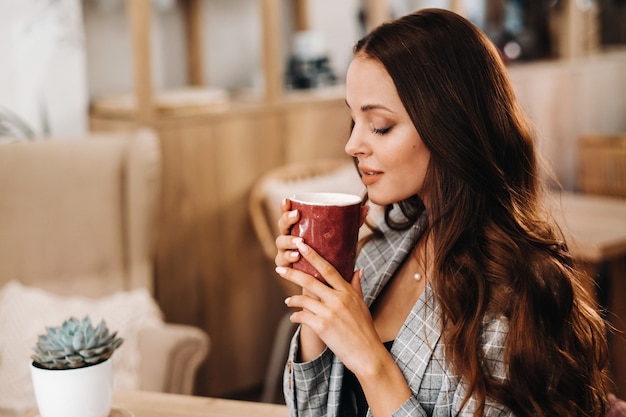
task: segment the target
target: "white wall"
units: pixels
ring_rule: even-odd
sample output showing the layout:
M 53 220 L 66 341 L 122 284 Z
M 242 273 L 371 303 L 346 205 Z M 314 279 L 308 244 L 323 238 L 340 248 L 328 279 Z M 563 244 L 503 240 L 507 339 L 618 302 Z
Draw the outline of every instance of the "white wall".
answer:
M 107 95 L 133 92 L 133 73 L 130 29 L 126 12 L 126 0 L 90 0 L 85 2 L 84 18 L 87 58 L 88 91 L 91 99 Z M 185 43 L 181 11 L 176 7 L 165 8 L 153 7 L 151 19 L 151 37 L 152 76 L 155 88 L 175 87 L 185 84 L 186 64 Z
M 66 18 L 64 25 L 56 24 L 60 15 L 38 11 L 35 6 L 49 3 L 36 0 L 0 0 L 0 49 L 3 53 L 0 68 L 0 103 L 19 113 L 41 132 L 42 120 L 47 118 L 52 130 L 63 133 L 81 132 L 86 128 L 87 100 L 104 95 L 132 92 L 132 69 L 129 30 L 126 19 L 125 0 L 58 0 L 68 11 L 84 9 L 84 29 L 86 49 L 82 49 L 82 30 L 79 19 Z M 573 188 L 575 171 L 575 144 L 579 135 L 590 131 L 605 132 L 626 132 L 626 51 L 587 58 L 510 66 L 510 74 L 520 100 L 536 126 L 541 148 L 566 188 Z M 203 2 L 205 72 L 209 85 L 230 90 L 258 88 L 261 81 L 261 23 L 259 15 L 259 0 L 207 0 Z M 153 7 L 152 44 L 153 76 L 156 89 L 183 86 L 187 79 L 182 12 L 175 1 L 158 0 L 169 7 Z M 357 15 L 361 0 L 315 0 L 309 2 L 310 28 L 323 32 L 332 64 L 340 80 L 344 77 L 354 42 L 360 37 Z M 289 0 L 284 0 L 283 42 L 282 46 L 285 60 L 290 52 Z M 403 11 L 396 0 L 396 14 L 413 8 L 443 5 L 447 0 L 406 0 Z M 59 33 L 73 39 L 73 43 L 58 42 Z M 26 32 L 27 22 L 37 22 L 36 31 Z
M 203 2 L 203 46 L 205 78 L 210 86 L 231 90 L 259 88 L 262 78 L 262 31 L 259 0 L 211 0 Z M 124 3 L 118 0 L 90 0 L 85 3 L 85 24 L 88 58 L 89 93 L 91 98 L 132 91 L 132 69 L 129 28 L 127 22 Z M 180 6 L 176 2 L 172 8 L 152 8 L 152 62 L 154 85 L 158 88 L 171 88 L 184 85 L 186 75 L 184 36 Z M 359 37 L 357 15 L 359 0 L 315 0 L 310 3 L 310 24 L 312 29 L 321 31 L 324 35 L 332 64 L 340 78 L 344 76 L 354 43 Z M 286 61 L 291 49 L 290 37 L 291 33 L 289 1 L 285 1 L 283 13 L 283 39 L 282 50 Z M 108 8 L 100 5 L 109 4 Z
M 575 188 L 576 162 L 576 142 L 581 135 L 587 133 L 611 133 L 626 132 L 626 50 L 582 58 L 513 66 L 509 70 L 510 77 L 522 106 L 534 124 L 542 153 L 551 165 L 564 187 L 571 190 Z
M 86 66 L 81 11 L 81 2 L 77 0 L 60 0 L 53 2 L 45 2 L 34 0 L 0 0 L 0 48 L 2 59 L 0 66 L 0 105 L 21 117 L 36 133 L 54 136 L 81 136 L 87 129 L 86 117 L 87 111 Z
M 324 36 L 329 56 L 334 70 L 339 79 L 343 79 L 352 55 L 352 49 L 355 43 L 360 37 L 360 30 L 358 22 L 358 14 L 360 3 L 358 0 L 345 0 L 341 1 L 325 0 L 315 0 L 309 2 L 309 13 L 311 29 L 320 31 Z

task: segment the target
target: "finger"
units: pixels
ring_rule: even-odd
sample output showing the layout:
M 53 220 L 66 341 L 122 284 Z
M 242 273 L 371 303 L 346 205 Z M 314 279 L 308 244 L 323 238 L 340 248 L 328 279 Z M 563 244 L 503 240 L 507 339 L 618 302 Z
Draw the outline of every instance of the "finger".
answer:
M 296 243 L 298 240 L 302 240 L 302 238 L 289 235 L 280 235 L 275 239 L 275 244 L 278 250 L 275 260 L 276 265 L 281 266 L 287 266 L 299 260 L 300 255 L 296 247 Z
M 274 269 L 281 277 L 303 288 L 310 297 L 316 297 L 323 299 L 329 296 L 331 289 L 316 278 L 304 272 L 295 269 L 282 266 L 278 266 Z
M 363 277 L 365 271 L 361 268 L 353 273 L 353 275 L 352 279 L 350 283 L 353 288 L 357 293 L 362 295 L 362 290 L 361 281 Z
M 292 323 L 305 325 L 308 326 L 312 329 L 317 333 L 317 329 L 318 327 L 317 322 L 318 318 L 315 314 L 309 311 L 305 310 L 294 311 L 290 316 L 290 320 Z
M 336 289 L 345 288 L 347 284 L 346 282 L 336 269 L 313 249 L 302 241 L 296 243 L 296 247 L 299 251 L 301 256 L 302 256 L 316 269 L 331 287 Z
M 317 315 L 322 311 L 323 307 L 322 303 L 318 299 L 312 298 L 306 295 L 293 295 L 286 298 L 284 302 L 290 308 L 298 308 L 307 310 Z
M 275 245 L 278 251 L 296 251 L 298 250 L 296 245 L 298 241 L 302 241 L 302 237 L 291 235 L 279 235 L 275 240 Z
M 296 210 L 290 210 L 292 211 L 287 211 L 282 214 L 278 221 L 278 228 L 281 234 L 286 235 L 290 233 L 291 228 L 299 219 L 299 212 Z
M 288 211 L 291 207 L 291 203 L 290 199 L 286 198 L 283 198 L 281 202 L 281 211 L 284 212 Z
M 285 251 L 279 251 L 275 258 L 275 265 L 280 266 L 287 267 L 296 262 L 300 259 L 300 255 L 298 251 L 292 250 L 287 250 Z

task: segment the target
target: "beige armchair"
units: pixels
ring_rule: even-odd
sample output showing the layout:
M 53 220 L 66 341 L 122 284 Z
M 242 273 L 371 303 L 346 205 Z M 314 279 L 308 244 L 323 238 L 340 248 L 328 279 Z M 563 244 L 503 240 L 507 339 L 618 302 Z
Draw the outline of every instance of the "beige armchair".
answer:
M 2 403 L 10 393 L 3 392 L 3 380 L 10 388 L 30 381 L 8 384 L 14 373 L 29 369 L 25 363 L 12 363 L 11 354 L 29 356 L 31 352 L 11 351 L 16 342 L 9 345 L 8 340 L 18 341 L 25 336 L 6 333 L 41 331 L 38 325 L 53 316 L 66 308 L 85 309 L 90 313 L 97 311 L 106 317 L 106 308 L 111 309 L 112 320 L 125 331 L 138 334 L 120 334 L 127 339 L 114 359 L 123 363 L 136 347 L 135 384 L 132 388 L 189 394 L 193 393 L 195 373 L 209 351 L 209 336 L 199 328 L 163 322 L 153 296 L 153 254 L 156 212 L 160 182 L 160 157 L 158 140 L 151 130 L 123 134 L 95 135 L 75 140 L 42 140 L 0 144 L 0 333 L 0 363 L 0 399 L 0 414 L 12 405 Z M 30 322 L 24 317 L 33 314 Z M 26 301 L 15 301 L 20 296 Z M 123 302 L 132 304 L 120 307 Z

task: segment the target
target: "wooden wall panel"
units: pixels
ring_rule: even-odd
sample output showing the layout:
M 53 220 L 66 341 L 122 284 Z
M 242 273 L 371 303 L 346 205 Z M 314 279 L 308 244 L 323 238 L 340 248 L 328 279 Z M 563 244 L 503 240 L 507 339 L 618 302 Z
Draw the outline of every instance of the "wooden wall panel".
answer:
M 342 98 L 331 98 L 304 105 L 300 103 L 295 104 L 287 103 L 288 109 L 285 113 L 285 134 L 288 139 L 286 143 L 286 161 L 294 162 L 319 158 L 339 158 L 345 155 L 344 147 L 349 137 L 350 129 L 350 114 L 342 95 Z
M 342 155 L 349 128 L 349 117 L 343 99 L 324 99 L 305 102 L 271 105 L 262 102 L 255 105 L 235 106 L 227 111 L 210 112 L 182 117 L 180 111 L 174 116 L 159 116 L 154 126 L 160 137 L 162 152 L 162 190 L 155 264 L 155 286 L 157 300 L 169 322 L 197 325 L 209 332 L 212 342 L 210 355 L 198 374 L 195 394 L 222 397 L 231 397 L 247 390 L 260 387 L 263 381 L 278 320 L 287 310 L 283 302 L 284 295 L 271 261 L 265 258 L 252 228 L 248 213 L 248 198 L 253 185 L 265 172 L 291 159 L 336 157 Z M 131 118 L 96 112 L 91 118 L 92 130 L 126 130 L 135 125 Z
M 249 192 L 258 175 L 282 161 L 278 120 L 274 114 L 252 113 L 241 118 L 238 114 L 217 117 L 207 120 L 188 120 L 159 126 L 163 145 L 164 193 L 162 203 L 161 229 L 157 257 L 157 277 L 158 299 L 169 321 L 194 324 L 206 329 L 212 340 L 211 354 L 198 376 L 198 393 L 213 396 L 226 396 L 258 385 L 264 376 L 276 322 L 283 311 L 282 294 L 271 269 L 257 267 L 263 256 L 251 228 L 247 210 Z
M 220 274 L 212 279 L 221 283 L 221 291 L 206 296 L 215 303 L 221 303 L 221 315 L 211 317 L 208 327 L 215 335 L 215 355 L 209 361 L 211 380 L 207 381 L 208 391 L 215 395 L 227 395 L 231 392 L 257 386 L 264 377 L 277 322 L 285 310 L 282 293 L 272 268 L 266 268 L 261 248 L 252 229 L 248 213 L 248 197 L 253 184 L 261 174 L 282 161 L 278 119 L 275 115 L 249 115 L 244 118 L 227 118 L 218 122 L 215 127 L 218 158 L 214 168 L 220 182 L 217 198 L 219 202 L 219 239 L 212 239 L 217 244 L 213 250 L 219 254 Z
M 219 231 L 219 220 L 216 215 L 219 205 L 216 198 L 218 185 L 213 169 L 217 153 L 212 131 L 203 125 L 182 124 L 162 127 L 159 131 L 162 145 L 163 170 L 161 208 L 156 259 L 156 279 L 157 297 L 169 321 L 180 323 L 203 323 L 207 307 L 203 301 L 203 291 L 189 291 L 190 288 L 203 288 L 219 270 L 219 254 L 214 252 L 214 245 L 211 245 Z

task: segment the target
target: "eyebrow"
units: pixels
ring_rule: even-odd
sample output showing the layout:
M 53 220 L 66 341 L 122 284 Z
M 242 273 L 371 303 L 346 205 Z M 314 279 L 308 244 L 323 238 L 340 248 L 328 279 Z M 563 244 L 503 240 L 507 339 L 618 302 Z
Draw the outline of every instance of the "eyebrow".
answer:
M 383 110 L 387 111 L 391 113 L 395 113 L 396 112 L 387 107 L 379 104 L 367 104 L 362 106 L 361 106 L 360 110 L 364 112 L 370 111 L 373 110 Z M 347 101 L 345 99 L 345 103 L 348 108 L 351 108 Z

